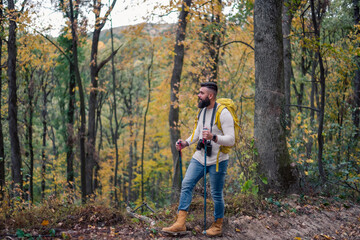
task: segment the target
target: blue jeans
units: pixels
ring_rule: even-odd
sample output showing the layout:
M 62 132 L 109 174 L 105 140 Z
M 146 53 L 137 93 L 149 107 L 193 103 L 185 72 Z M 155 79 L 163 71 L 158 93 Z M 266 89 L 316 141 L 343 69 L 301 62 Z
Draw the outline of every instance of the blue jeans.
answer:
M 227 171 L 228 159 L 219 163 L 219 170 L 220 171 L 216 172 L 216 165 L 207 166 L 206 170 L 210 177 L 211 195 L 214 202 L 214 215 L 215 221 L 219 218 L 223 218 L 224 214 L 224 208 L 223 189 L 225 180 L 225 176 Z M 192 200 L 192 193 L 193 189 L 198 181 L 204 176 L 204 166 L 197 161 L 197 160 L 192 158 L 186 172 L 185 177 L 182 182 L 182 186 L 179 205 L 178 210 L 188 211 L 190 205 Z

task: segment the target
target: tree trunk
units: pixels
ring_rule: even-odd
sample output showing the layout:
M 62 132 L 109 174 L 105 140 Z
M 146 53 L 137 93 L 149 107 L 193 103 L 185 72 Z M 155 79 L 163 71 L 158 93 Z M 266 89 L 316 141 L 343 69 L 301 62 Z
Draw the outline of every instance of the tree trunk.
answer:
M 131 139 L 130 143 L 129 156 L 128 173 L 128 199 L 129 201 L 133 201 L 132 185 L 133 173 L 133 165 L 134 160 L 133 147 L 133 124 L 134 124 L 132 120 L 130 120 L 130 139 Z
M 222 4 L 222 0 L 216 0 L 216 2 L 211 1 L 212 17 L 208 24 L 213 26 L 209 32 L 204 29 L 209 26 L 203 26 L 205 45 L 208 50 L 210 55 L 210 59 L 208 63 L 208 71 L 205 71 L 206 77 L 208 81 L 216 82 L 218 78 L 218 68 L 220 56 L 220 52 L 221 40 L 225 33 L 225 29 L 222 25 L 221 22 Z
M 73 63 L 74 65 L 75 77 L 78 87 L 79 94 L 80 100 L 80 129 L 79 133 L 80 145 L 80 152 L 81 174 L 81 182 L 82 202 L 85 203 L 87 198 L 86 175 L 86 164 L 85 143 L 86 119 L 85 108 L 85 100 L 83 88 L 79 69 L 78 62 L 78 52 L 77 48 L 78 46 L 77 23 L 77 17 L 79 4 L 79 0 L 75 0 L 76 4 L 76 8 L 74 12 L 73 1 L 74 0 L 70 0 L 70 12 L 69 16 L 71 25 L 72 45 Z
M 317 54 L 316 53 L 315 58 L 312 63 L 311 83 L 310 105 L 311 108 L 310 113 L 310 126 L 314 126 L 313 125 L 315 122 L 315 110 L 314 112 L 315 106 L 315 91 L 317 83 L 316 82 L 316 74 L 317 62 L 315 59 L 317 58 Z M 313 138 L 311 137 L 310 136 L 308 142 L 306 145 L 306 153 L 307 159 L 311 159 L 312 149 L 313 142 Z
M 315 38 L 317 43 L 316 46 L 317 46 L 316 53 L 317 54 L 320 68 L 320 88 L 321 86 L 320 93 L 320 110 L 319 115 L 318 136 L 318 167 L 321 179 L 323 183 L 326 181 L 326 177 L 324 169 L 322 160 L 324 140 L 323 135 L 323 126 L 325 110 L 325 73 L 321 52 L 320 37 L 320 33 L 315 13 L 314 0 L 310 0 L 311 11 L 312 15 L 312 20 L 315 34 Z
M 33 139 L 33 118 L 34 108 L 33 104 L 34 92 L 34 82 L 32 78 L 32 73 L 31 75 L 27 69 L 26 74 L 26 80 L 28 88 L 28 106 L 27 111 L 28 109 L 27 136 L 28 146 L 30 162 L 30 167 L 29 171 L 30 179 L 30 186 L 29 191 L 31 202 L 33 202 L 33 186 L 34 166 L 34 160 Z
M 46 79 L 43 79 L 42 84 L 43 100 L 42 119 L 43 130 L 42 135 L 42 155 L 41 153 L 42 158 L 41 169 L 41 193 L 42 201 L 46 200 L 45 199 L 46 178 L 46 166 L 47 160 L 46 153 L 46 149 L 47 123 L 47 84 Z
M 54 162 L 56 162 L 58 158 L 58 152 L 56 144 L 56 139 L 53 126 L 51 126 L 51 130 L 48 135 L 52 142 L 52 146 L 54 158 Z M 58 197 L 57 186 L 55 178 L 55 174 L 53 172 L 53 177 L 54 189 L 53 191 L 54 193 L 56 199 Z
M 310 66 L 310 64 L 308 64 L 305 57 L 306 57 L 306 48 L 304 44 L 301 48 L 301 78 L 304 79 Z M 295 82 L 293 85 L 295 92 L 297 100 L 298 110 L 300 113 L 303 110 L 301 106 L 302 106 L 304 94 L 304 84 L 302 81 L 300 84 L 300 90 L 298 91 Z M 305 21 L 303 17 L 303 15 L 301 15 L 302 32 L 301 36 L 301 40 L 304 41 L 306 32 L 305 29 Z M 305 13 L 306 12 L 302 13 L 305 14 Z
M 112 126 L 112 122 L 110 119 L 110 123 L 112 134 L 112 139 L 113 143 L 115 146 L 115 162 L 114 177 L 113 181 L 114 189 L 115 204 L 118 205 L 119 203 L 118 192 L 118 173 L 119 161 L 118 144 L 117 139 L 118 141 L 119 133 L 119 125 L 117 113 L 117 108 L 116 87 L 116 73 L 115 68 L 114 57 L 113 55 L 111 59 L 112 75 L 112 84 L 113 90 L 112 88 L 113 106 L 113 111 L 112 111 L 115 123 L 115 130 L 113 130 Z M 112 19 L 111 21 L 111 26 L 110 30 L 111 38 L 111 47 L 113 53 L 114 51 L 114 41 L 113 34 Z M 121 189 L 121 185 L 120 187 L 119 189 Z
M 88 135 L 86 159 L 86 191 L 87 195 L 94 194 L 93 179 L 93 170 L 95 166 L 96 156 L 95 148 L 96 144 L 96 132 L 95 121 L 97 105 L 98 85 L 98 74 L 100 70 L 105 64 L 108 60 L 100 66 L 97 61 L 98 53 L 98 45 L 101 31 L 106 22 L 107 18 L 115 4 L 116 0 L 112 1 L 112 5 L 105 15 L 103 19 L 100 18 L 101 4 L 101 0 L 96 0 L 93 5 L 95 16 L 95 28 L 93 34 L 92 42 L 91 59 L 90 67 L 91 77 L 91 81 L 89 102 L 88 121 Z M 111 53 L 114 54 L 114 52 Z
M 75 139 L 74 134 L 74 124 L 75 102 L 75 89 L 76 85 L 75 72 L 73 60 L 71 61 L 69 65 L 69 88 L 68 86 L 69 94 L 69 101 L 67 115 L 67 128 L 66 132 L 67 136 L 66 147 L 66 151 L 67 173 L 67 182 L 69 189 L 73 189 L 74 187 L 74 170 L 73 166 L 74 160 L 74 155 L 73 148 Z
M 100 96 L 99 100 L 99 104 L 96 113 L 96 128 L 95 132 L 97 132 L 99 127 L 100 131 L 98 147 L 97 153 L 98 152 L 99 154 L 102 148 L 103 138 L 103 129 L 101 117 L 102 107 L 103 107 L 105 95 L 103 92 Z M 99 189 L 101 185 L 99 179 L 100 162 L 100 158 L 97 158 L 97 161 L 95 161 L 94 176 L 94 192 L 98 189 Z
M 294 8 L 291 4 L 292 0 L 285 0 L 283 5 L 282 26 L 282 31 L 284 38 L 283 37 L 284 54 L 283 52 L 284 58 L 284 79 L 285 101 L 285 115 L 286 125 L 288 128 L 287 133 L 290 133 L 291 123 L 291 113 L 290 109 L 291 99 L 291 80 L 293 76 L 293 71 L 291 63 L 292 59 L 291 50 L 291 44 L 290 39 L 291 27 L 293 16 L 293 8 Z
M 355 137 L 359 139 L 360 133 L 359 125 L 360 119 L 360 56 L 356 55 L 358 56 L 355 56 L 355 62 L 357 66 L 357 70 L 355 72 L 355 76 L 353 80 L 354 92 L 354 107 L 355 109 L 353 113 L 353 122 L 356 128 L 356 133 Z M 359 0 L 353 0 L 354 12 L 354 25 L 358 25 L 360 22 L 360 11 Z M 357 29 L 356 33 L 359 37 L 360 33 Z
M 0 202 L 2 202 L 4 198 L 5 186 L 5 158 L 4 147 L 3 128 L 2 123 L 2 119 L 0 116 Z M 2 74 L 2 68 L 0 68 L 0 114 L 2 111 L 2 100 L 1 102 L 2 96 L 2 85 L 3 81 Z M 3 21 L 3 7 L 0 7 L 0 28 L 1 32 L 4 32 Z M 0 64 L 2 61 L 2 52 L 3 38 L 4 37 L 0 36 Z M 0 0 L 0 6 L 3 6 L 3 0 Z
M 7 63 L 8 87 L 9 91 L 8 108 L 9 127 L 9 131 L 11 146 L 11 161 L 12 165 L 11 170 L 13 183 L 12 186 L 15 191 L 15 195 L 20 195 L 20 192 L 14 188 L 20 188 L 20 191 L 23 187 L 22 180 L 22 174 L 21 170 L 22 166 L 22 161 L 21 157 L 20 144 L 18 133 L 17 120 L 17 90 L 16 61 L 17 57 L 16 36 L 16 30 L 17 26 L 16 24 L 17 14 L 19 14 L 15 11 L 14 0 L 8 0 L 9 18 L 9 25 L 8 48 L 8 59 Z
M 255 60 L 255 103 L 254 126 L 255 145 L 258 151 L 256 159 L 259 164 L 259 175 L 267 178 L 268 184 L 264 186 L 263 190 L 271 189 L 277 191 L 286 192 L 293 189 L 297 181 L 297 178 L 290 164 L 290 159 L 286 143 L 285 130 L 285 122 L 284 107 L 285 103 L 284 88 L 284 72 L 283 49 L 283 41 L 281 20 L 282 6 L 282 1 L 270 0 L 255 0 L 254 16 Z
M 141 157 L 141 197 L 143 203 L 144 201 L 144 152 L 146 135 L 147 115 L 149 108 L 151 97 L 151 73 L 153 61 L 153 52 L 152 52 L 150 65 L 149 65 L 147 74 L 148 86 L 148 92 L 146 109 L 144 115 L 143 134 L 142 144 Z
M 171 101 L 169 113 L 170 140 L 171 149 L 173 160 L 173 167 L 172 190 L 172 194 L 171 198 L 172 202 L 177 201 L 180 190 L 181 185 L 179 180 L 180 176 L 180 169 L 179 162 L 178 153 L 175 146 L 176 141 L 180 138 L 179 121 L 179 100 L 178 96 L 179 92 L 180 82 L 183 65 L 184 55 L 184 47 L 183 42 L 185 39 L 187 21 L 186 19 L 190 9 L 192 0 L 183 0 L 182 8 L 179 17 L 176 33 L 176 40 L 174 48 L 174 65 L 171 79 L 170 88 L 170 101 Z

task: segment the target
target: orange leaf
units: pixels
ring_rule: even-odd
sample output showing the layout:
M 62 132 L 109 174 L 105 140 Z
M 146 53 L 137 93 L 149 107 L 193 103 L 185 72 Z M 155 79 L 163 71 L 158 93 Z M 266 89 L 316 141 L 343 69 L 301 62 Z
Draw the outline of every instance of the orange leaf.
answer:
M 49 221 L 47 220 L 43 220 L 41 224 L 43 226 L 47 226 L 49 223 Z

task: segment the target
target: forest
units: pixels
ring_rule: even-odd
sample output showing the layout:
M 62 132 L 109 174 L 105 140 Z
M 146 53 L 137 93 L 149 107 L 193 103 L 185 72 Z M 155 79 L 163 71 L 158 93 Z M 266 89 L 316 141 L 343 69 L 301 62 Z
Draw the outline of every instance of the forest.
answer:
M 224 191 L 226 205 L 224 239 L 357 239 L 360 235 L 360 36 L 360 0 L 180 0 L 158 1 L 156 7 L 163 15 L 178 14 L 177 23 L 145 21 L 139 24 L 113 28 L 112 20 L 124 16 L 111 14 L 114 7 L 126 3 L 118 0 L 51 0 L 51 11 L 61 13 L 63 27 L 57 36 L 48 33 L 52 26 L 44 26 L 38 12 L 45 8 L 43 1 L 13 0 L 0 0 L 0 238 L 10 239 L 167 239 L 159 230 L 172 221 L 177 209 L 182 179 L 196 146 L 182 150 L 181 159 L 175 147 L 176 140 L 190 137 L 198 111 L 198 94 L 201 82 L 216 82 L 219 88 L 218 98 L 229 98 L 234 101 L 240 128 L 240 139 L 231 150 Z M 200 182 L 195 188 L 187 239 L 206 239 L 201 234 L 204 208 L 204 183 Z M 209 189 L 207 196 L 208 206 L 206 222 L 211 223 L 212 202 Z M 311 221 L 305 216 L 314 216 Z

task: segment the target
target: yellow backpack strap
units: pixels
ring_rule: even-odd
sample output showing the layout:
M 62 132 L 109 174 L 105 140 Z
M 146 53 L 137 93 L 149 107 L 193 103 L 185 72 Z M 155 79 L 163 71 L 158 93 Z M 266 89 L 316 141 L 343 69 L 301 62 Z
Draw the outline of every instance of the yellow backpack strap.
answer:
M 218 106 L 215 118 L 215 123 L 220 131 L 222 131 L 222 129 L 220 119 L 220 115 L 222 111 L 225 107 L 225 105 L 219 104 L 219 106 Z M 219 168 L 219 156 L 221 151 L 221 147 L 220 147 L 217 155 L 216 166 L 216 172 L 218 172 Z
M 192 134 L 190 142 L 194 141 L 193 140 L 194 135 L 196 130 L 199 118 L 202 111 L 202 109 L 199 109 L 198 112 L 197 117 L 195 119 L 195 124 Z
M 221 123 L 220 120 L 220 116 L 223 109 L 227 107 L 226 106 L 221 104 L 219 104 L 219 108 L 218 106 L 215 118 L 215 123 L 220 131 L 222 131 Z

